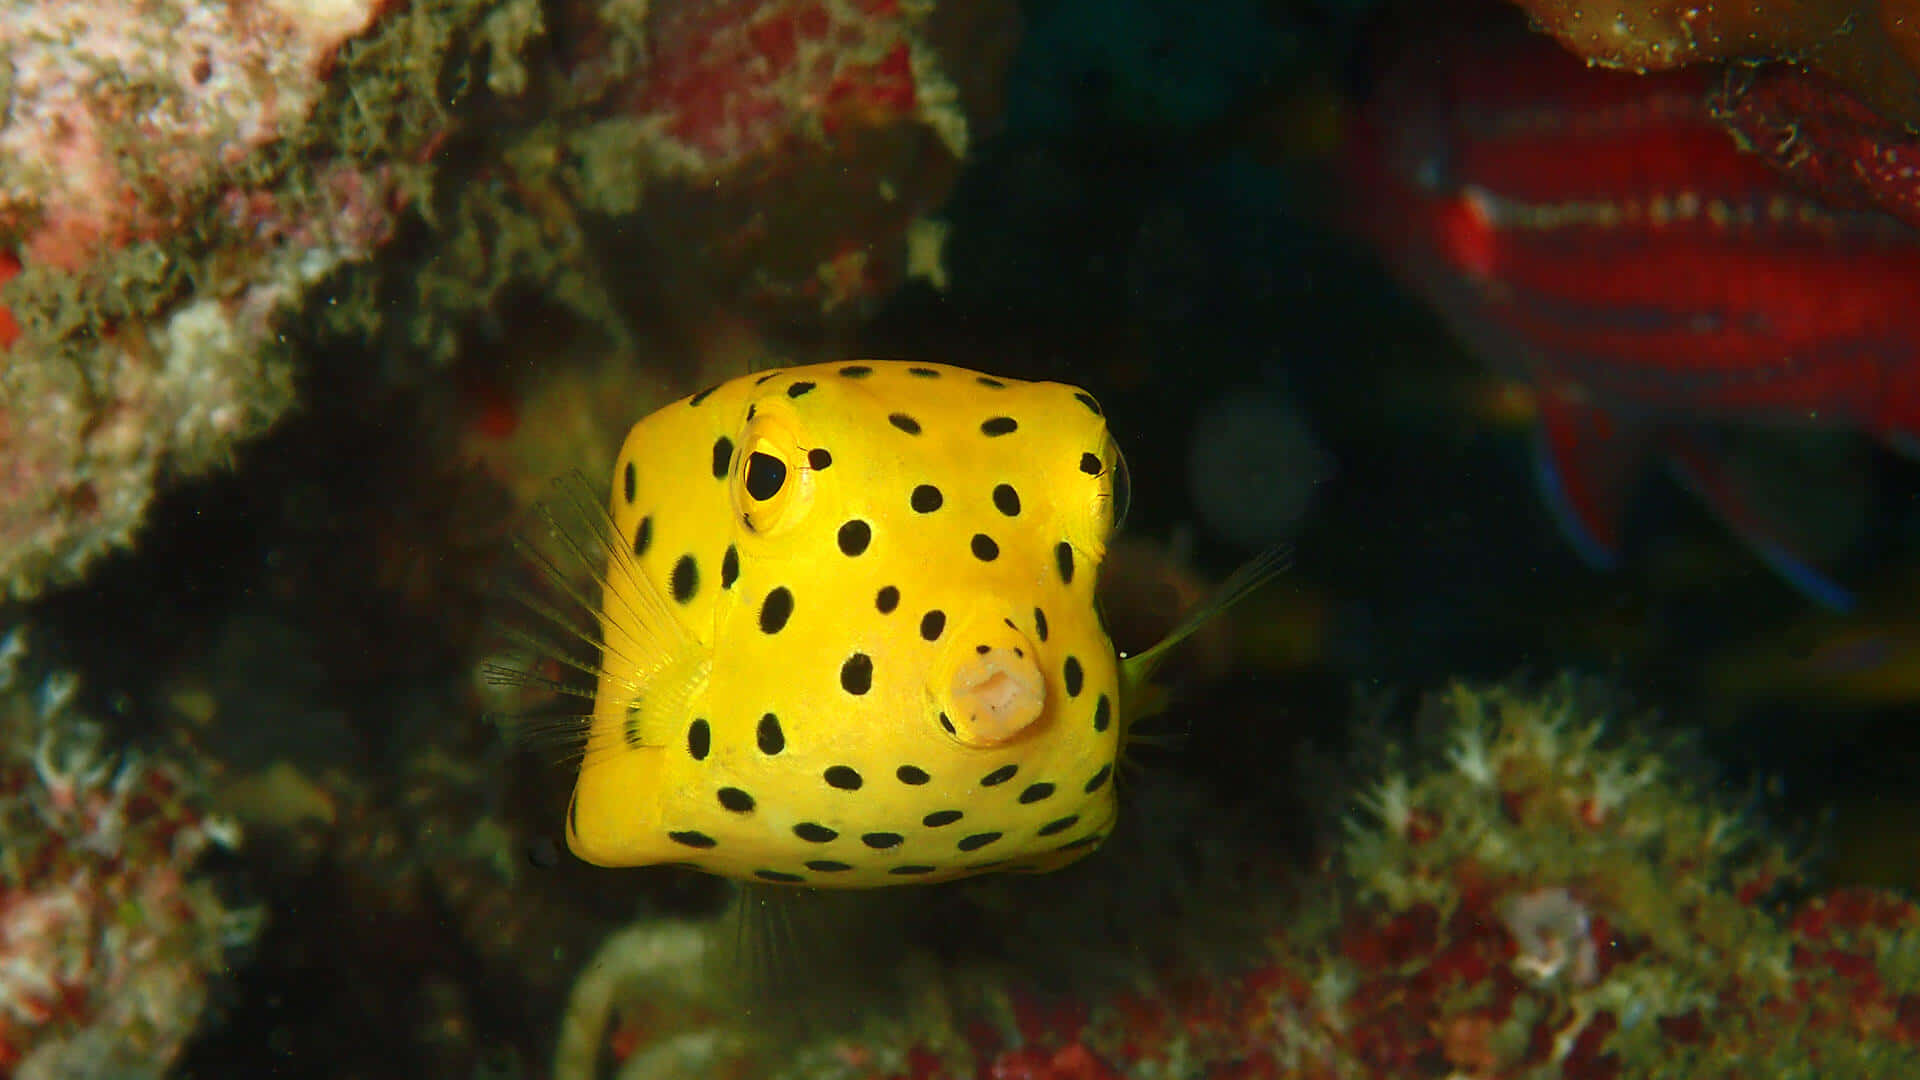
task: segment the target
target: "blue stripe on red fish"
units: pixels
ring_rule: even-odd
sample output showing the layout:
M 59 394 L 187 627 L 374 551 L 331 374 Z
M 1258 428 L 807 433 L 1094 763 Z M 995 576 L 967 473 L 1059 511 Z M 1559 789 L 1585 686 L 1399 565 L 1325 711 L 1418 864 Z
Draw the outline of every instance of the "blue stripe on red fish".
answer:
M 1602 567 L 1616 562 L 1624 507 L 1640 463 L 1655 454 L 1732 529 L 1786 579 L 1822 605 L 1844 609 L 1852 597 L 1796 553 L 1790 522 L 1770 520 L 1711 436 L 1716 424 L 1807 426 L 1864 431 L 1907 453 L 1920 445 L 1920 236 L 1889 216 L 1824 207 L 1797 191 L 1737 144 L 1712 116 L 1710 69 L 1639 76 L 1588 68 L 1539 35 L 1484 31 L 1423 43 L 1413 62 L 1391 68 L 1349 143 L 1357 223 L 1401 275 L 1445 316 L 1453 330 L 1490 364 L 1533 385 L 1539 402 L 1538 471 L 1543 495 L 1583 558 Z

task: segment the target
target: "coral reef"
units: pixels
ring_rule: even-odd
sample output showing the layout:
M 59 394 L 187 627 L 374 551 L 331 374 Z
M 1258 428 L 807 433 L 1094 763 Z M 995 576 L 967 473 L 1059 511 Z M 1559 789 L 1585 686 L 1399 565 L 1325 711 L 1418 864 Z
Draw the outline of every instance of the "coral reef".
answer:
M 23 673 L 24 633 L 17 629 L 0 638 L 0 1072 L 23 1079 L 161 1077 L 193 1033 L 231 950 L 252 940 L 259 927 L 258 913 L 229 906 L 193 868 L 205 852 L 237 844 L 238 828 L 209 813 L 193 771 L 176 760 L 109 748 L 103 729 L 77 711 L 75 678 L 58 672 L 32 685 Z
M 372 25 L 383 6 L 368 0 L 323 5 L 281 4 L 246 10 L 189 0 L 154 0 L 104 11 L 58 2 L 17 3 L 0 12 L 0 65 L 10 73 L 0 132 L 0 343 L 7 357 L 0 383 L 0 596 L 26 596 L 77 577 L 98 554 L 129 542 L 155 489 L 166 477 L 198 474 L 227 460 L 238 443 L 264 429 L 292 403 L 293 360 L 279 342 L 284 320 L 335 266 L 368 256 L 391 231 L 401 175 L 378 158 L 357 159 L 308 129 L 339 69 L 340 48 Z M 331 145 L 310 160 L 300 152 L 318 140 Z
M 1213 893 L 1216 915 L 1255 909 L 1264 926 L 1230 966 L 1175 959 L 1138 972 L 1129 989 L 1064 996 L 1022 979 L 951 973 L 923 988 L 939 1004 L 777 1051 L 772 1075 L 814 1078 L 1098 1080 L 1131 1076 L 1334 1077 L 1474 1076 L 1591 1078 L 1780 1075 L 1905 1076 L 1920 1067 L 1920 970 L 1914 963 L 1920 908 L 1892 894 L 1845 890 L 1786 906 L 1795 861 L 1747 816 L 1683 775 L 1679 746 L 1629 735 L 1606 697 L 1565 680 L 1540 692 L 1456 687 L 1426 706 L 1425 761 L 1391 764 L 1411 746 L 1387 746 L 1337 849 L 1311 880 L 1281 891 Z M 581 1058 L 581 1026 L 602 1025 L 623 978 L 643 996 L 631 1009 L 701 1008 L 713 990 L 674 984 L 660 958 L 689 951 L 684 927 L 661 925 L 611 944 L 576 1000 L 564 1062 Z M 631 1076 L 654 1076 L 662 1057 L 692 1053 L 707 1067 L 743 1060 L 744 1027 L 712 1018 L 671 1038 L 631 1026 L 600 1026 L 602 1052 L 627 1060 Z
M 79 577 L 99 554 L 130 542 L 157 487 L 217 466 L 291 407 L 295 370 L 305 356 L 379 341 L 382 373 L 399 384 L 445 364 L 477 326 L 508 339 L 525 294 L 551 299 L 627 357 L 684 352 L 671 333 L 701 335 L 733 309 L 810 329 L 860 316 L 911 273 L 942 281 L 942 229 L 932 220 L 971 141 L 996 109 L 996 89 L 1018 26 L 1011 5 L 835 0 L 675 0 L 550 6 L 534 0 L 398 5 L 365 0 L 243 8 L 194 0 L 149 0 L 103 18 L 83 6 L 37 0 L 0 11 L 0 70 L 10 71 L 0 133 L 0 429 L 0 596 L 24 597 Z M 628 274 L 633 262 L 671 266 L 670 273 Z M 403 233 L 405 254 L 373 260 Z
M 1704 61 L 1786 61 L 1736 64 L 1728 72 L 1723 96 L 1724 117 L 1750 148 L 1833 203 L 1876 206 L 1911 223 L 1920 222 L 1920 191 L 1912 177 L 1920 146 L 1920 31 L 1920 6 L 1908 0 L 1817 0 L 1746 0 L 1740 3 L 1704 5 L 1653 0 L 1611 0 L 1595 3 L 1560 0 L 1514 0 L 1576 55 L 1603 65 L 1643 71 L 1661 70 Z
M 15 235 L 25 262 L 62 271 L 78 271 L 106 249 L 124 247 L 136 238 L 162 236 L 178 226 L 189 202 L 219 180 L 219 172 L 304 122 L 323 88 L 333 56 L 345 42 L 368 29 L 382 5 L 375 0 L 270 4 L 245 12 L 196 0 L 158 0 L 101 7 L 31 0 L 0 10 L 0 42 L 7 42 L 9 103 L 0 125 L 0 235 Z
M 876 302 L 904 279 L 915 256 L 922 274 L 939 279 L 938 228 L 928 231 L 927 217 L 943 204 L 968 149 L 997 110 L 997 84 L 1018 36 L 1015 9 L 1005 2 L 946 4 L 867 0 L 666 0 L 654 4 L 647 28 L 655 60 L 620 100 L 617 115 L 577 137 L 598 158 L 615 151 L 646 176 L 638 221 L 695 281 L 679 284 L 679 295 L 705 295 L 803 325 L 870 314 Z M 591 208 L 613 211 L 635 191 L 591 182 L 581 192 Z
M 1879 115 L 1830 78 L 1794 65 L 1771 64 L 1731 67 L 1713 98 L 1715 113 L 1741 141 L 1742 146 L 1835 205 L 1879 208 L 1920 229 L 1920 139 L 1902 123 Z
M 1802 63 L 1833 78 L 1860 95 L 1883 115 L 1909 124 L 1920 122 L 1920 6 L 1908 0 L 1742 0 L 1732 3 L 1704 4 L 1657 0 L 1513 0 L 1543 28 L 1576 54 L 1599 64 L 1642 71 L 1665 69 L 1702 61 L 1780 58 Z

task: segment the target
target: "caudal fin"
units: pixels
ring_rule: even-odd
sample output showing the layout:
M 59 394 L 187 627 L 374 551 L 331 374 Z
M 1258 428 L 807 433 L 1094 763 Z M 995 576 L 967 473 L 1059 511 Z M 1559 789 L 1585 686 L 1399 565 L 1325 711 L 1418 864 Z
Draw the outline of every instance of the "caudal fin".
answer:
M 1856 604 L 1854 594 L 1818 569 L 1795 548 L 1790 526 L 1771 517 L 1738 470 L 1730 465 L 1726 454 L 1708 436 L 1696 431 L 1681 429 L 1662 434 L 1662 447 L 1677 477 L 1707 505 L 1718 518 L 1786 581 L 1821 607 L 1840 613 L 1850 612 Z

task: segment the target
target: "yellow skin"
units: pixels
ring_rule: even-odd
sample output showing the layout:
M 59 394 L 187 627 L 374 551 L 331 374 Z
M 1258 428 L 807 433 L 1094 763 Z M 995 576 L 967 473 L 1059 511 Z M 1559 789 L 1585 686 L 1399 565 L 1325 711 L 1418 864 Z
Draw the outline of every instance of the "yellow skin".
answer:
M 1126 497 L 1125 465 L 1093 398 L 1068 385 L 1000 379 L 953 367 L 869 361 L 783 369 L 739 378 L 648 415 L 629 432 L 615 467 L 609 510 L 612 534 L 599 620 L 603 650 L 587 745 L 569 816 L 568 843 L 581 858 L 607 867 L 677 862 L 729 877 L 826 887 L 866 887 L 945 880 L 988 870 L 1053 870 L 1094 850 L 1116 819 L 1113 773 L 1122 738 L 1122 666 L 1094 608 L 1097 572 Z

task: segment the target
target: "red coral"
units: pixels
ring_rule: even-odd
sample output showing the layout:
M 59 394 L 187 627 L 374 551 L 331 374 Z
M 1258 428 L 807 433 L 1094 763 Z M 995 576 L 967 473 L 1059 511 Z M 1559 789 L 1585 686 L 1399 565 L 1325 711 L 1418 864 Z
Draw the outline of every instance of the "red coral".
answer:
M 0 305 L 0 351 L 8 348 L 19 338 L 21 331 L 17 320 L 7 307 Z M 12 253 L 0 251 L 0 286 L 4 286 L 11 280 L 18 275 L 22 268 L 21 263 Z
M 1121 1080 L 1120 1075 L 1082 1044 L 1075 1043 L 1051 1053 L 1029 1049 L 1008 1051 L 989 1063 L 983 1074 L 988 1080 Z

